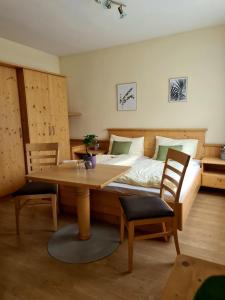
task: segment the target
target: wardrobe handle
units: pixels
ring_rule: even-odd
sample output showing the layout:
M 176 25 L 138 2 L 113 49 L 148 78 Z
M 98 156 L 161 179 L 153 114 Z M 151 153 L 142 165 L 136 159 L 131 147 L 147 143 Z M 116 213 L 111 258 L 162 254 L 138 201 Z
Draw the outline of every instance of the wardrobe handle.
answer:
M 20 126 L 19 131 L 19 135 L 21 139 L 22 137 L 22 128 Z
M 55 135 L 55 128 L 56 127 L 52 126 L 53 135 Z
M 51 126 L 49 126 L 49 135 L 50 137 L 52 132 L 51 131 Z

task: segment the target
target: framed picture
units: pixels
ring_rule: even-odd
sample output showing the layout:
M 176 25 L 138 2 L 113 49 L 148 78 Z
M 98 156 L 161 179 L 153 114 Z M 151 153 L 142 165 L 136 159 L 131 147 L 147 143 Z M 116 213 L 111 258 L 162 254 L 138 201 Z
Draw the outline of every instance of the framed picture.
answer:
M 188 78 L 186 77 L 179 77 L 177 78 L 173 78 L 169 79 L 169 102 L 186 102 L 187 100 L 187 88 Z
M 124 84 L 118 84 L 117 87 L 117 105 L 118 111 L 136 111 L 137 107 L 137 102 L 136 104 L 137 98 L 137 84 L 135 83 L 128 83 Z

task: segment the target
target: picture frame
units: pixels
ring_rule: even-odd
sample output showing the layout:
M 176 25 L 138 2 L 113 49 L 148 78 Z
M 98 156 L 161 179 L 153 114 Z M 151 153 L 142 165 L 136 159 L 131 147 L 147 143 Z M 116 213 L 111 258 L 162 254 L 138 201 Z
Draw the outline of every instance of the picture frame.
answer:
M 169 93 L 168 97 L 168 101 L 171 102 L 176 103 L 187 102 L 187 95 L 188 81 L 188 77 L 184 76 L 185 77 L 180 77 L 170 78 L 169 81 L 169 89 L 168 93 Z
M 132 83 L 117 84 L 117 110 L 120 111 L 136 111 L 137 109 L 137 83 L 135 82 L 130 82 Z

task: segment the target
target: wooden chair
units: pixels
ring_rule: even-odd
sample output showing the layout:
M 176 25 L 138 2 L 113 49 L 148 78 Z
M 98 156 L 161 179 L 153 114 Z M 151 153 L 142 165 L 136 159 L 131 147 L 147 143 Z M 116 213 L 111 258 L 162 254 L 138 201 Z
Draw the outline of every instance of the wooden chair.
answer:
M 178 206 L 181 189 L 184 177 L 190 158 L 190 156 L 182 152 L 171 149 L 169 148 L 163 172 L 160 190 L 160 196 L 137 196 L 139 195 L 123 196 L 119 197 L 121 206 L 121 220 L 120 237 L 121 243 L 124 239 L 124 226 L 126 226 L 128 231 L 128 269 L 131 273 L 133 266 L 133 241 L 138 240 L 162 237 L 167 239 L 169 235 L 173 235 L 177 254 L 180 254 L 180 250 L 178 240 L 177 226 L 178 218 Z M 152 224 L 159 224 L 162 223 L 162 232 L 140 235 L 135 236 L 135 226 L 140 226 Z M 165 192 L 169 192 L 174 200 L 174 205 L 173 209 L 164 201 Z
M 47 204 L 49 204 L 49 200 L 52 207 L 53 220 L 54 230 L 57 231 L 57 200 L 58 186 L 55 184 L 43 182 L 35 181 L 28 181 L 25 185 L 15 192 L 13 195 L 15 202 L 16 229 L 18 234 L 20 233 L 19 218 L 21 209 L 26 205 L 41 205 L 46 204 L 46 199 L 48 200 Z M 33 144 L 26 144 L 26 150 L 27 168 L 29 173 L 42 170 L 50 167 L 54 165 L 58 165 L 58 156 L 59 152 L 58 147 L 58 143 L 37 143 Z M 36 200 L 45 200 L 41 202 L 36 202 Z M 32 199 L 32 204 L 30 203 Z

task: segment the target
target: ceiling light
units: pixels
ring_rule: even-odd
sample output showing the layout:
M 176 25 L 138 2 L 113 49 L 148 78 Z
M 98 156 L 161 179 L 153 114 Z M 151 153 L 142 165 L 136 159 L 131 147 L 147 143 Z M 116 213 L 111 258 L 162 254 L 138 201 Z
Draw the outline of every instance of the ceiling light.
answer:
M 123 11 L 123 8 L 127 6 L 126 5 L 120 2 L 118 2 L 114 0 L 94 0 L 96 3 L 104 5 L 102 6 L 108 9 L 111 9 L 112 8 L 112 4 L 116 5 L 118 6 L 118 10 L 120 15 L 120 18 L 124 18 L 127 14 Z
M 111 5 L 112 1 L 110 0 L 106 0 L 106 3 L 105 1 L 104 5 L 107 9 L 111 9 Z
M 121 4 L 118 8 L 118 10 L 120 14 L 120 18 L 124 18 L 126 15 L 123 10 L 123 5 Z

